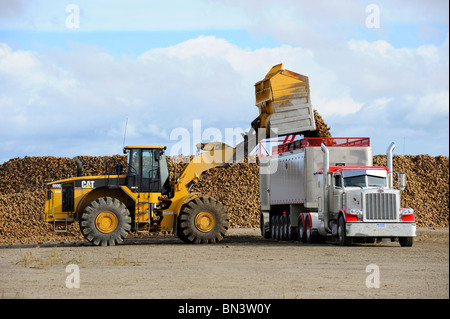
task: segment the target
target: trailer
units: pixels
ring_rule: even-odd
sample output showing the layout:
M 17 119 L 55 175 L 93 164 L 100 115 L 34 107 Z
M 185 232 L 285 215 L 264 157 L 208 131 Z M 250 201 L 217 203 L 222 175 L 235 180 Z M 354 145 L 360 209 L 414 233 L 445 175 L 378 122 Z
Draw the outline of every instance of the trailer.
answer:
M 401 246 L 412 246 L 416 231 L 414 209 L 401 207 L 401 191 L 406 187 L 406 173 L 393 171 L 393 158 L 394 142 L 389 146 L 386 153 L 387 159 L 387 167 L 373 166 L 373 156 L 369 137 L 339 137 L 327 138 L 307 137 L 294 141 L 285 142 L 274 147 L 270 156 L 260 158 L 260 212 L 262 237 L 280 240 L 298 240 L 304 243 L 321 241 L 348 245 L 354 242 L 371 243 L 387 238 L 399 242 Z

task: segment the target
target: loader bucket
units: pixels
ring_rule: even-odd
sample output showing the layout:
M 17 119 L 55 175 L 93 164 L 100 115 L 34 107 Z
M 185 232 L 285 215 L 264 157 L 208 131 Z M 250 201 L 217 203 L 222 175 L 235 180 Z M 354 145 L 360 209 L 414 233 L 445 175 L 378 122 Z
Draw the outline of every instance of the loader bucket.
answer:
M 276 128 L 278 131 L 278 136 L 293 135 L 316 130 L 314 118 L 314 113 L 310 101 L 309 82 L 308 77 L 288 70 L 283 70 L 283 64 L 278 64 L 269 71 L 264 79 L 255 84 L 256 106 L 258 107 L 260 115 L 252 122 L 252 127 L 256 130 L 259 128 L 265 128 L 267 137 L 270 133 L 270 129 Z

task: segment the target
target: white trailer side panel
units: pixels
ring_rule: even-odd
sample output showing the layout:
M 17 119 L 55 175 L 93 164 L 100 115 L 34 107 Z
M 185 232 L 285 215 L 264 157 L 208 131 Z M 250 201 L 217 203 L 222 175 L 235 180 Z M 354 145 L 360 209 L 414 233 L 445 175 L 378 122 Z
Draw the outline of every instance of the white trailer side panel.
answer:
M 278 167 L 275 173 L 271 174 L 270 179 L 270 205 L 283 204 L 289 204 L 304 203 L 306 193 L 304 187 L 304 179 L 300 177 L 305 176 L 305 168 L 304 161 L 305 154 L 302 150 L 301 152 L 287 153 L 282 154 L 278 157 L 272 157 L 270 161 L 278 161 Z
M 264 182 L 259 185 L 269 188 L 263 195 L 260 189 L 260 195 L 265 196 L 265 203 L 267 203 L 267 195 L 270 205 L 291 204 L 296 204 L 300 203 L 309 209 L 318 209 L 318 185 L 317 176 L 313 173 L 323 168 L 323 154 L 320 147 L 309 147 L 271 156 L 270 161 L 278 161 L 277 169 L 270 174 L 264 177 Z M 329 147 L 330 153 L 330 166 L 344 165 L 347 166 L 373 166 L 373 156 L 371 147 Z
M 268 172 L 270 164 L 270 158 L 268 157 L 261 157 L 259 162 L 260 162 L 259 166 L 260 172 L 259 176 L 260 184 L 260 207 L 261 211 L 270 211 L 269 193 L 270 183 L 270 176 L 271 176 Z

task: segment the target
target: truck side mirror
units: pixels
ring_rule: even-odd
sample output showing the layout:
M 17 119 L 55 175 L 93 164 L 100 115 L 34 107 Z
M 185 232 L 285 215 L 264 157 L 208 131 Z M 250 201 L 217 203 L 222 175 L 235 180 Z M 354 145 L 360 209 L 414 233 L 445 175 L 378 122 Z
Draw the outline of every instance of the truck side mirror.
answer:
M 402 172 L 403 173 L 398 173 L 398 186 L 401 191 L 403 191 L 406 187 L 406 173 Z

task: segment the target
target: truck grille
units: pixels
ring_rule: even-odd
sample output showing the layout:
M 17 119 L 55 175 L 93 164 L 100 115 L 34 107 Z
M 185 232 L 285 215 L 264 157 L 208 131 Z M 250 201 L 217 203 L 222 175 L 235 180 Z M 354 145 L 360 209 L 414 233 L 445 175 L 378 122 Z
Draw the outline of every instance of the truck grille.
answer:
M 396 198 L 396 194 L 390 193 L 369 193 L 365 195 L 365 220 L 397 220 L 398 210 Z

